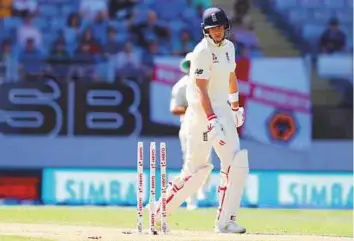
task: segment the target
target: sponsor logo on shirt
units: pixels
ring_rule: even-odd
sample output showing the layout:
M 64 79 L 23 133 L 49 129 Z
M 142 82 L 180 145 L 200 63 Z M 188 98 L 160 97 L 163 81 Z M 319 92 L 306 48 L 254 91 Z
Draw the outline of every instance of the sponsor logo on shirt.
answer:
M 199 75 L 203 74 L 203 69 L 196 69 L 195 74 Z
M 218 63 L 219 62 L 215 54 L 213 53 L 212 52 L 213 63 Z
M 230 63 L 230 59 L 229 54 L 230 53 L 226 52 L 226 58 L 228 63 Z

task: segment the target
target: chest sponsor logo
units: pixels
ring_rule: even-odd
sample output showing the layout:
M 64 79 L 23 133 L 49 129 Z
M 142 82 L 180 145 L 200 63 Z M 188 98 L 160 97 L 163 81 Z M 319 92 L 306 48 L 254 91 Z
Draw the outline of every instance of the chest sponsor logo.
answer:
M 218 63 L 219 62 L 217 56 L 213 53 L 212 52 L 213 63 Z

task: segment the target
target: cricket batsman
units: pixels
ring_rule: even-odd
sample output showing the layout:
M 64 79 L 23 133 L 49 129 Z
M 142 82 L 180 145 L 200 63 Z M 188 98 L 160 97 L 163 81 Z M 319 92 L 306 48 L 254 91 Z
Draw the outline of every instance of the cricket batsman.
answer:
M 203 14 L 202 30 L 205 36 L 195 48 L 192 56 L 190 78 L 187 84 L 187 94 L 188 106 L 184 120 L 187 135 L 186 158 L 182 171 L 172 183 L 167 192 L 167 213 L 170 214 L 203 185 L 213 168 L 208 158 L 213 147 L 221 162 L 220 166 L 219 205 L 215 221 L 215 231 L 221 233 L 245 233 L 246 229 L 236 224 L 244 187 L 249 171 L 247 150 L 241 150 L 237 130 L 244 122 L 244 109 L 239 106 L 239 93 L 237 78 L 234 71 L 236 66 L 235 61 L 235 51 L 233 43 L 228 40 L 230 25 L 228 18 L 223 10 L 218 8 L 208 8 Z M 158 206 L 157 215 L 160 209 Z
M 180 70 L 185 74 L 180 80 L 176 82 L 172 89 L 170 105 L 170 112 L 174 115 L 180 116 L 180 125 L 179 136 L 182 154 L 185 163 L 185 158 L 187 138 L 185 129 L 184 124 L 184 117 L 186 110 L 188 106 L 186 95 L 186 89 L 188 81 L 189 81 L 190 67 L 192 57 L 192 53 L 188 53 L 180 62 Z M 197 198 L 195 194 L 187 198 L 186 202 L 188 210 L 193 210 L 197 208 Z M 200 188 L 199 192 L 199 196 L 205 196 L 203 188 Z

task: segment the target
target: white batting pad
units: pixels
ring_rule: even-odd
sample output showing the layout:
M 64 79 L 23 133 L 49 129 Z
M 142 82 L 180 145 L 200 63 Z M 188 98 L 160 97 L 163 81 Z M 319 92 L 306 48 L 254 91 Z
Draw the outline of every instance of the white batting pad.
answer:
M 220 175 L 221 179 L 219 189 L 219 206 L 216 223 L 219 227 L 220 226 L 227 224 L 230 220 L 235 221 L 240 207 L 240 204 L 244 188 L 248 175 L 249 170 L 248 161 L 248 154 L 247 150 L 240 150 L 235 156 L 231 164 L 226 173 L 221 173 Z
M 196 193 L 201 186 L 205 183 L 209 175 L 213 168 L 213 164 L 208 164 L 202 168 L 194 174 L 189 176 L 181 175 L 176 178 L 170 186 L 167 192 L 167 214 L 169 214 L 175 209 L 181 205 L 187 198 Z M 156 212 L 159 213 L 160 211 L 160 203 Z

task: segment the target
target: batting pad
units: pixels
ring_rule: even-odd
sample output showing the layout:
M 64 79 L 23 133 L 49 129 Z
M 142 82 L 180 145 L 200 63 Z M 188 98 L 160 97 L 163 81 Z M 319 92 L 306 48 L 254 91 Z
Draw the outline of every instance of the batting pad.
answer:
M 167 213 L 169 214 L 183 203 L 187 198 L 196 193 L 199 189 L 206 181 L 209 175 L 213 168 L 213 164 L 208 164 L 202 168 L 194 174 L 189 176 L 185 176 L 181 175 L 176 178 L 170 186 L 167 193 Z M 157 212 L 158 214 L 160 210 L 160 203 Z
M 235 221 L 238 213 L 243 192 L 245 186 L 249 171 L 248 158 L 248 154 L 247 150 L 240 150 L 235 156 L 233 160 L 226 173 L 221 173 L 221 180 L 219 188 L 219 208 L 216 221 L 217 225 L 223 225 L 227 224 L 230 220 Z

